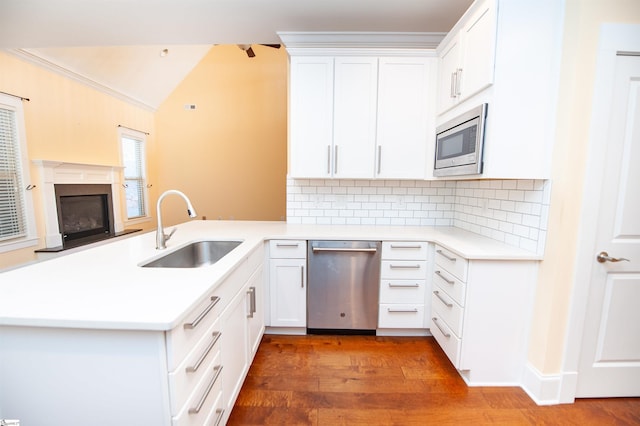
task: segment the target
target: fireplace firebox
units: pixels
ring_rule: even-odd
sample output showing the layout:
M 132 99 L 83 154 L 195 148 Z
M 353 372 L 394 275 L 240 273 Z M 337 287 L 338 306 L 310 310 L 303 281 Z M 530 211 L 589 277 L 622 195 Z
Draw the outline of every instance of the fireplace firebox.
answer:
M 114 225 L 112 194 L 111 184 L 57 184 L 54 186 L 56 200 L 59 228 L 62 235 L 63 247 L 68 248 L 86 244 L 111 237 L 115 234 Z

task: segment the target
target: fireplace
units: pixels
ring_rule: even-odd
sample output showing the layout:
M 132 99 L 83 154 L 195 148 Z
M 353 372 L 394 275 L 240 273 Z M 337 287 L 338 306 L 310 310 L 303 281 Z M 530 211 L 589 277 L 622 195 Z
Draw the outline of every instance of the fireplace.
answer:
M 62 235 L 63 247 L 68 248 L 112 237 L 114 233 L 113 207 L 111 185 L 101 184 L 54 184 L 59 229 Z

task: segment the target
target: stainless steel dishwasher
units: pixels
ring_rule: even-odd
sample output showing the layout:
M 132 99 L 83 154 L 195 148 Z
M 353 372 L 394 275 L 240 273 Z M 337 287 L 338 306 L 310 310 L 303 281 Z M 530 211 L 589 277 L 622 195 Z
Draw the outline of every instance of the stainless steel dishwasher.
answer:
M 307 332 L 312 333 L 350 333 L 373 334 L 377 328 L 378 318 L 379 284 L 380 274 L 381 242 L 359 241 L 309 241 L 308 246 Z

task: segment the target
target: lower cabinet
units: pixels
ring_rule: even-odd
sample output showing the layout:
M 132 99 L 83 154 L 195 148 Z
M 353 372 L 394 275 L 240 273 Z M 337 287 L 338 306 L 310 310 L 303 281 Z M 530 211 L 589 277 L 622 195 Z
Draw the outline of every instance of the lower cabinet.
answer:
M 432 307 L 430 330 L 435 339 L 469 385 L 516 385 L 520 383 L 523 367 L 526 363 L 526 353 L 530 315 L 533 303 L 537 266 L 534 261 L 468 260 L 440 246 L 436 246 L 433 276 L 433 287 L 431 295 Z
M 306 280 L 306 240 L 271 240 L 269 246 L 269 281 L 270 303 L 270 327 L 284 327 L 299 328 L 306 327 L 307 295 Z

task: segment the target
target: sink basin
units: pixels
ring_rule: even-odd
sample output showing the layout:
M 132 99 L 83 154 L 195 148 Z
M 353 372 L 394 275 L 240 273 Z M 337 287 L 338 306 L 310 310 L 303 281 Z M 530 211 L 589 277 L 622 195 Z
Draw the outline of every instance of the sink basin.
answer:
M 214 264 L 243 242 L 241 241 L 230 241 L 208 240 L 202 241 L 194 242 L 177 250 L 157 259 L 142 265 L 142 267 L 169 268 L 197 268 Z

